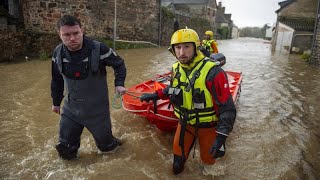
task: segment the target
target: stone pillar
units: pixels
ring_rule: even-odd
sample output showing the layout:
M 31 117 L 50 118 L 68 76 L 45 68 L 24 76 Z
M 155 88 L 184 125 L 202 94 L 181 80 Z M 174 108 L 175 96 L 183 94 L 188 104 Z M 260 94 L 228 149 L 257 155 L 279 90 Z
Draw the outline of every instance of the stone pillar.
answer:
M 311 64 L 320 65 L 320 0 L 318 3 L 318 9 L 316 19 L 316 23 L 314 33 L 313 40 L 313 44 L 312 49 L 310 62 Z

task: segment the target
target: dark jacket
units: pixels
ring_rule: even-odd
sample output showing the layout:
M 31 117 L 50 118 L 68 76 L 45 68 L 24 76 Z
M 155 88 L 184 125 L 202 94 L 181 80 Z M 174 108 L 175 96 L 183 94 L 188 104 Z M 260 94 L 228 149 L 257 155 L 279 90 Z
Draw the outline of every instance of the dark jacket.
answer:
M 115 79 L 114 84 L 116 86 L 124 86 L 125 79 L 126 75 L 126 68 L 123 59 L 114 52 L 109 50 L 111 49 L 102 43 L 100 46 L 100 54 L 99 71 L 106 76 L 106 66 L 111 66 L 114 70 Z M 53 106 L 60 106 L 61 102 L 63 98 L 64 84 L 64 80 L 60 72 L 57 64 L 55 60 L 57 59 L 57 52 L 55 51 L 52 58 L 52 70 L 51 91 L 51 95 L 53 102 Z M 84 36 L 83 45 L 82 49 L 78 51 L 72 52 L 69 51 L 70 56 L 73 63 L 77 63 L 90 56 L 91 56 L 91 51 L 94 47 L 94 44 L 92 40 Z M 63 44 L 63 51 L 61 51 L 61 56 L 64 56 L 64 51 L 68 51 L 66 46 Z

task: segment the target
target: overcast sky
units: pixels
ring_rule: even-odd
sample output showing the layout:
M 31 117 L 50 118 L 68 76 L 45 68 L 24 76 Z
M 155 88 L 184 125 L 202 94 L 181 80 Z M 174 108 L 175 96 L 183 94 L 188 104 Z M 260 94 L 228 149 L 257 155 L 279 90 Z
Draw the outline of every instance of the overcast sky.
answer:
M 286 0 L 217 0 L 217 2 L 222 2 L 222 6 L 226 7 L 225 8 L 225 13 L 228 14 L 232 14 L 231 18 L 236 26 L 240 27 L 239 28 L 247 26 L 256 27 L 262 27 L 266 24 L 271 25 L 276 22 L 277 15 L 276 15 L 275 11 L 279 9 L 280 7 L 278 3 Z

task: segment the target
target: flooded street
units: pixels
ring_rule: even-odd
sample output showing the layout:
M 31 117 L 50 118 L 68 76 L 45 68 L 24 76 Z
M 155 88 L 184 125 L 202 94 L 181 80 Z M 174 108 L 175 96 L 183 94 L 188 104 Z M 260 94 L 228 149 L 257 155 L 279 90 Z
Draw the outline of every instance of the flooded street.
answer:
M 0 68 L 0 179 L 99 179 L 194 179 L 320 179 L 320 119 L 318 114 L 320 110 L 320 71 L 319 67 L 310 66 L 297 56 L 270 52 L 270 44 L 261 39 L 241 38 L 241 39 L 218 41 L 220 52 L 224 53 L 227 59 L 227 63 L 223 68 L 230 71 L 241 71 L 243 75 L 242 91 L 237 106 L 237 117 L 234 129 L 227 140 L 225 157 L 219 159 L 215 165 L 209 166 L 202 165 L 197 151 L 195 158 L 189 157 L 183 173 L 175 177 L 172 172 L 172 150 L 173 134 L 161 132 L 144 118 L 127 112 L 123 109 L 117 109 L 110 107 L 114 134 L 125 142 L 114 154 L 102 154 L 98 152 L 90 133 L 86 129 L 82 135 L 81 146 L 79 150 L 79 158 L 72 161 L 65 161 L 59 158 L 54 147 L 58 138 L 58 132 L 59 116 L 51 112 L 50 84 L 51 76 L 51 61 L 32 60 L 28 62 L 12 63 L 1 63 Z M 151 78 L 156 74 L 168 72 L 176 59 L 164 47 L 160 48 L 121 50 L 116 51 L 125 60 L 128 71 L 127 75 L 126 88 Z M 108 68 L 108 79 L 110 98 L 110 103 L 117 104 L 119 100 L 112 101 L 114 94 L 112 69 Z

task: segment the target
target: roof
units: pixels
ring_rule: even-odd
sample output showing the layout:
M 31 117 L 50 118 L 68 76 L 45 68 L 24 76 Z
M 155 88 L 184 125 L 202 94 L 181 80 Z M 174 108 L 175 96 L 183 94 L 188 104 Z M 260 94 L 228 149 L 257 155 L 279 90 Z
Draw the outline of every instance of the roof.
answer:
M 173 3 L 171 2 L 163 2 L 162 0 L 161 5 L 162 6 L 167 7 L 171 5 Z
M 284 8 L 294 2 L 296 2 L 296 0 L 285 0 L 287 1 L 283 1 L 278 3 L 280 6 L 280 8 L 274 12 L 278 13 L 279 12 Z
M 228 23 L 232 22 L 231 18 L 231 14 L 218 14 L 217 13 L 215 22 L 218 23 Z
M 167 2 L 173 2 L 175 4 L 207 4 L 209 0 L 162 0 L 162 3 Z
M 228 20 L 231 20 L 231 14 L 225 14 L 225 18 Z
M 297 31 L 314 31 L 315 22 L 315 18 L 309 18 L 291 17 L 279 17 L 279 22 L 280 22 L 292 28 Z

